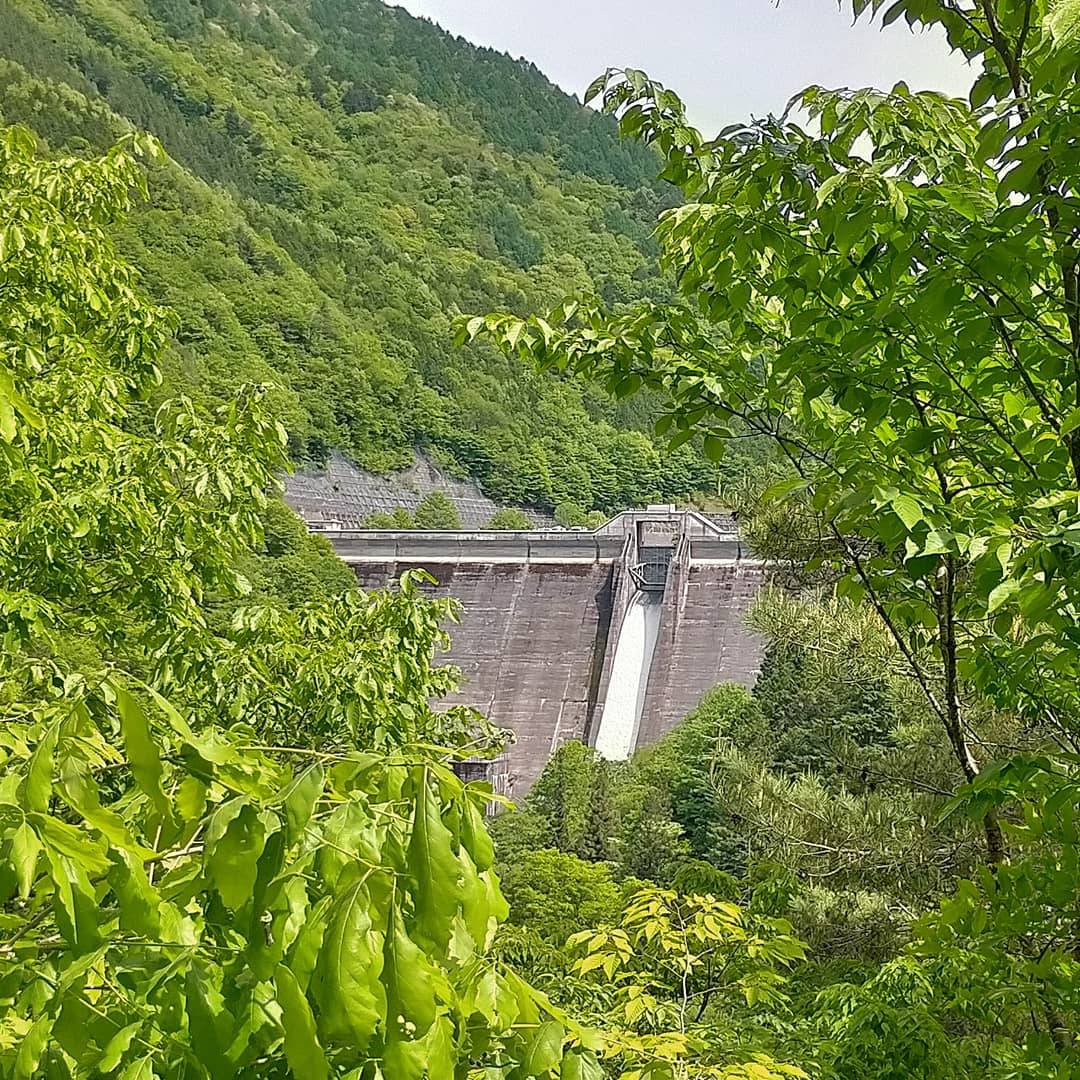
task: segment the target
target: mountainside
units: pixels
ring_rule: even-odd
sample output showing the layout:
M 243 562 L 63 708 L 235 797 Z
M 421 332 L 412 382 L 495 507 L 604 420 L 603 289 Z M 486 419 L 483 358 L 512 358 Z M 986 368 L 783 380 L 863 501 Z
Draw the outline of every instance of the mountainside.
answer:
M 121 245 L 141 269 L 151 292 L 177 309 L 182 319 L 168 381 L 209 406 L 228 399 L 241 380 L 278 382 L 277 407 L 297 462 L 319 463 L 334 449 L 377 472 L 403 467 L 419 446 L 456 475 L 472 475 L 495 501 L 550 507 L 565 500 L 607 509 L 711 486 L 715 472 L 690 445 L 667 454 L 649 438 L 648 404 L 614 405 L 594 390 L 538 375 L 484 347 L 459 351 L 451 343 L 450 320 L 456 313 L 504 307 L 523 312 L 577 290 L 596 291 L 612 302 L 667 295 L 670 287 L 657 271 L 650 224 L 670 196 L 653 180 L 657 164 L 648 150 L 620 142 L 611 124 L 550 84 L 534 66 L 474 46 L 376 0 L 200 0 L 0 0 L 0 117 L 30 125 L 50 149 L 100 149 L 132 125 L 158 135 L 171 159 L 151 172 L 151 201 L 125 227 Z

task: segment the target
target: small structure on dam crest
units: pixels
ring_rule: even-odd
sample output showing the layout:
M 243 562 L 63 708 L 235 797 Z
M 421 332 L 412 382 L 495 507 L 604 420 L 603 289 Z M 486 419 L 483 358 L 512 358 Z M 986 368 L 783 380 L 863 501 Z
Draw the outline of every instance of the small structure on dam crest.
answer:
M 745 626 L 745 614 L 766 579 L 763 564 L 743 557 L 734 522 L 662 505 L 620 514 L 596 530 L 421 532 L 329 529 L 324 533 L 367 589 L 392 585 L 406 568 L 422 567 L 435 578 L 434 592 L 459 598 L 463 606 L 461 625 L 454 628 L 450 660 L 461 667 L 465 680 L 454 702 L 475 706 L 495 724 L 515 731 L 516 740 L 502 761 L 486 766 L 495 788 L 521 798 L 561 742 L 581 738 L 609 758 L 627 758 L 636 748 L 657 740 L 679 722 L 718 681 L 752 685 L 760 665 L 761 643 Z

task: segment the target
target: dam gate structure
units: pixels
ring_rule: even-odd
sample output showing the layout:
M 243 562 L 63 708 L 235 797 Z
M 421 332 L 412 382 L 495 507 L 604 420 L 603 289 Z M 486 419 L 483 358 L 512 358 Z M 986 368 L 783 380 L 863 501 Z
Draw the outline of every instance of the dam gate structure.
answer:
M 488 778 L 499 792 L 522 798 L 562 742 L 578 738 L 606 757 L 621 760 L 670 731 L 717 682 L 729 681 L 751 687 L 761 664 L 762 642 L 745 626 L 745 615 L 768 577 L 763 563 L 744 557 L 734 521 L 663 505 L 620 513 L 597 530 L 465 531 L 321 530 L 364 588 L 392 587 L 406 569 L 423 568 L 434 578 L 431 594 L 456 597 L 462 603 L 461 624 L 451 628 L 452 646 L 446 659 L 463 670 L 462 689 L 446 703 L 474 706 L 497 726 L 512 729 L 517 739 L 499 761 L 466 763 L 469 779 Z

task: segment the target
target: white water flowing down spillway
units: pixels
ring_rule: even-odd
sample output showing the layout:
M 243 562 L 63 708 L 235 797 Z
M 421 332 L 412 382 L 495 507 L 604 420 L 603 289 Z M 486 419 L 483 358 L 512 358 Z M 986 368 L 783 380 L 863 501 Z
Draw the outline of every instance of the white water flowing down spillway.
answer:
M 599 754 L 609 760 L 626 760 L 633 751 L 640 723 L 649 671 L 658 635 L 663 595 L 637 592 L 629 603 L 621 625 L 595 747 Z

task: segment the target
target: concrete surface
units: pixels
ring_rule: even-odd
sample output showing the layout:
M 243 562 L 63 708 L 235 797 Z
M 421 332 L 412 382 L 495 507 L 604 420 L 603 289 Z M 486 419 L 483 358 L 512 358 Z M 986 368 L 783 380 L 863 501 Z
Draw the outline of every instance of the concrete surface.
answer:
M 652 657 L 636 746 L 654 742 L 674 727 L 715 683 L 729 680 L 751 687 L 761 664 L 762 642 L 745 627 L 744 617 L 769 576 L 764 565 L 743 558 L 733 523 L 664 507 L 624 513 L 594 532 L 541 530 L 515 533 L 340 530 L 325 533 L 365 588 L 391 587 L 405 569 L 422 566 L 437 580 L 430 592 L 457 597 L 464 607 L 460 626 L 450 628 L 453 642 L 448 659 L 463 669 L 463 687 L 451 702 L 471 705 L 518 736 L 499 769 L 505 776 L 501 786 L 518 799 L 525 794 L 557 747 L 569 738 L 595 742 L 624 612 L 637 588 L 643 561 L 659 562 L 662 593 L 659 635 Z

